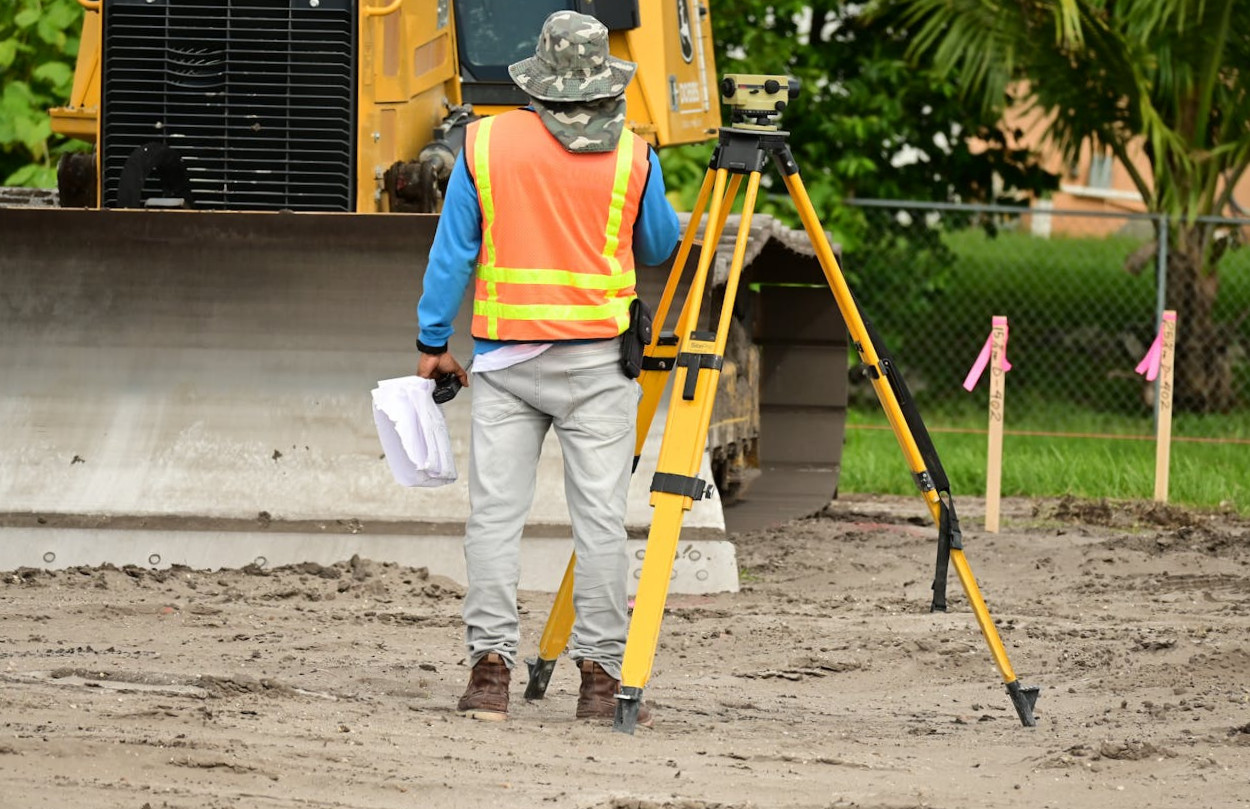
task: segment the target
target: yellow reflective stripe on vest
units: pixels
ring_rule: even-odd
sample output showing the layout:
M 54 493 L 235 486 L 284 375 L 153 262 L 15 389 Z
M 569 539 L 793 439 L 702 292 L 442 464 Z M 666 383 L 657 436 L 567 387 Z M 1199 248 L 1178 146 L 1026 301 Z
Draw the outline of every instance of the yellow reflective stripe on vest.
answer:
M 616 254 L 619 247 L 621 227 L 633 160 L 633 148 L 632 133 L 628 130 L 623 130 L 618 140 L 613 188 L 606 229 L 603 255 L 614 273 L 620 273 L 619 259 Z
M 615 318 L 619 322 L 623 314 L 627 323 L 630 298 L 618 298 L 599 305 L 583 305 L 505 304 L 494 301 L 474 300 L 474 315 L 494 319 L 498 318 L 521 321 L 529 320 L 588 321 L 604 320 Z
M 492 229 L 495 217 L 493 196 L 489 168 L 489 139 L 493 118 L 487 117 L 479 123 L 474 145 L 475 178 L 483 215 L 483 249 L 486 267 L 494 267 L 496 258 L 496 253 Z M 495 316 L 490 316 L 487 325 L 488 339 L 498 339 L 498 324 Z M 487 281 L 487 296 L 491 302 L 497 301 L 497 289 L 494 281 Z
M 512 268 L 482 265 L 478 269 L 478 277 L 488 282 L 496 282 L 531 285 L 556 285 L 582 289 L 595 289 L 616 292 L 634 286 L 637 277 L 633 271 L 609 275 L 553 269 Z
M 620 242 L 620 230 L 623 218 L 623 210 L 626 203 L 633 160 L 633 133 L 627 129 L 622 131 L 618 140 L 615 171 L 611 202 L 609 210 L 603 254 L 614 276 L 619 276 L 622 271 L 617 253 Z M 628 305 L 622 314 L 616 314 L 620 331 L 624 332 L 628 327 Z M 615 292 L 626 287 L 619 287 L 606 293 L 609 298 L 614 297 Z

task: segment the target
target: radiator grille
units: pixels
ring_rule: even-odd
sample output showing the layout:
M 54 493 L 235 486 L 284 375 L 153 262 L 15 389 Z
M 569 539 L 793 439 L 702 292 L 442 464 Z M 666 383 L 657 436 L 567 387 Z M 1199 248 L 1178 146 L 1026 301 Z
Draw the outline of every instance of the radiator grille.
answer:
M 353 0 L 106 0 L 104 6 L 101 159 L 104 206 L 117 207 L 127 161 L 140 150 L 152 151 L 156 143 L 167 147 L 182 160 L 195 209 L 345 211 L 353 209 L 354 192 L 356 36 Z M 143 172 L 143 199 L 169 195 L 157 172 Z M 133 184 L 133 164 L 126 181 Z

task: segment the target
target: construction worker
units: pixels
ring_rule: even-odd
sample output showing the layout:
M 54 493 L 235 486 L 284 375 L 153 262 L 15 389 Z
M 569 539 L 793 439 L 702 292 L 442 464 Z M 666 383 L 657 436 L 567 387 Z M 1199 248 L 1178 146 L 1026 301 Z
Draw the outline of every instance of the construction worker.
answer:
M 501 720 L 508 714 L 510 672 L 517 662 L 519 623 L 516 597 L 521 533 L 534 496 L 536 467 L 545 433 L 553 426 L 561 444 L 576 559 L 573 600 L 576 616 L 568 649 L 582 675 L 576 717 L 613 719 L 627 629 L 626 499 L 634 449 L 636 409 L 642 389 L 622 370 L 622 348 L 629 345 L 636 265 L 660 265 L 671 255 L 679 238 L 678 220 L 669 204 L 657 155 L 625 126 L 625 90 L 637 66 L 609 55 L 608 30 L 594 17 L 558 10 L 545 20 L 533 57 L 509 66 L 510 76 L 532 99 L 530 106 L 471 123 L 450 179 L 419 302 L 418 375 L 429 379 L 452 373 L 467 387 L 470 377 L 448 349 L 452 323 L 470 279 L 475 277 L 472 330 L 475 339 L 469 479 L 470 512 L 464 541 L 468 583 L 463 609 L 471 674 L 457 711 L 474 719 Z M 638 724 L 650 725 L 650 711 L 642 705 Z

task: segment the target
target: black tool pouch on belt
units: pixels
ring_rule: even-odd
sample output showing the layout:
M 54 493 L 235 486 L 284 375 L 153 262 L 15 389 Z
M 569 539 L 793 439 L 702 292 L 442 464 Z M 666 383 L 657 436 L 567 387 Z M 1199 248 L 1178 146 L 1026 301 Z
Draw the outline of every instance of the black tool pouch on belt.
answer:
M 644 350 L 651 342 L 653 317 L 650 308 L 639 298 L 635 298 L 630 305 L 630 322 L 626 331 L 621 337 L 621 366 L 627 378 L 634 379 L 641 374 Z

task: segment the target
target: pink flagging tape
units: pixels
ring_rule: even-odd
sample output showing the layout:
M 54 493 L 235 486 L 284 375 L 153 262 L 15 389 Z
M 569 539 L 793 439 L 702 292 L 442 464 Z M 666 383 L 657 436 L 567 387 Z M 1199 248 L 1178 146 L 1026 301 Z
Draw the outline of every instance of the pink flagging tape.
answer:
M 1159 372 L 1162 354 L 1163 326 L 1161 325 L 1159 330 L 1147 353 L 1135 368 L 1136 373 L 1145 375 L 1147 381 L 1154 381 L 1157 377 Z M 1175 321 L 1176 317 L 1175 312 L 1169 311 L 1164 313 L 1163 317 L 1164 321 Z
M 971 368 L 963 383 L 963 387 L 968 391 L 972 391 L 978 382 L 990 360 L 992 348 L 992 333 L 987 338 L 977 358 Z M 1002 326 L 1004 330 L 1004 337 L 1001 369 L 1005 372 L 1012 370 L 1012 364 L 1007 360 L 1006 352 L 1009 333 L 1006 317 L 994 316 L 992 320 L 992 327 Z
M 1161 361 L 1162 345 L 1162 330 L 1156 336 L 1152 344 L 1146 354 L 1135 368 L 1136 374 L 1144 374 L 1148 381 L 1153 381 L 1157 378 Z

